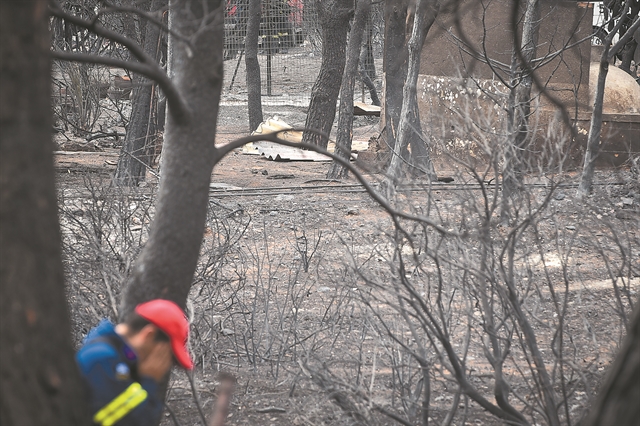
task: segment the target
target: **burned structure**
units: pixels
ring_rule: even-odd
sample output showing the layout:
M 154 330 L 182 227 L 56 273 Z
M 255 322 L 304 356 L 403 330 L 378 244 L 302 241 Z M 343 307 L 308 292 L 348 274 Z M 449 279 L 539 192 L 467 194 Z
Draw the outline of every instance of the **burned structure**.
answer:
M 520 2 L 522 9 L 514 12 L 513 5 L 519 3 L 508 0 L 482 2 L 463 0 L 450 9 L 442 9 L 423 46 L 418 91 L 418 103 L 423 130 L 430 141 L 435 162 L 446 162 L 445 156 L 453 155 L 480 160 L 483 155 L 481 147 L 469 136 L 470 128 L 483 129 L 488 132 L 501 133 L 506 127 L 510 89 L 514 84 L 514 66 L 518 53 L 517 46 L 522 37 L 522 25 L 525 2 Z M 595 85 L 597 69 L 590 66 L 592 58 L 593 3 L 583 2 L 541 0 L 539 32 L 535 58 L 530 64 L 533 77 L 531 99 L 529 155 L 547 161 L 543 143 L 553 137 L 556 144 L 562 144 L 564 167 L 579 167 L 582 161 L 591 117 L 592 99 L 590 87 Z M 603 147 L 598 160 L 599 166 L 617 166 L 625 163 L 631 155 L 640 156 L 640 88 L 629 74 L 613 72 L 609 77 L 604 114 L 602 140 Z

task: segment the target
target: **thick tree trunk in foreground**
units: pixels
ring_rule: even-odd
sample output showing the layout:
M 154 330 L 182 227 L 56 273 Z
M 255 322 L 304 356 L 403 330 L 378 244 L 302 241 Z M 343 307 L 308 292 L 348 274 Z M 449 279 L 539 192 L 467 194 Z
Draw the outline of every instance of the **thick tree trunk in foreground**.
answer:
M 57 214 L 57 200 L 54 186 L 53 145 L 51 139 L 50 72 L 47 1 L 0 1 L 0 292 L 0 425 L 71 425 L 90 424 L 90 416 L 84 402 L 84 389 L 75 363 L 70 324 L 65 296 L 60 233 Z
M 122 186 L 135 186 L 145 180 L 146 170 L 150 167 L 153 160 L 157 130 L 156 120 L 157 106 L 157 86 L 147 78 L 134 73 L 133 80 L 132 113 L 126 133 L 126 137 L 121 151 L 115 175 L 115 183 Z M 159 55 L 161 29 L 154 23 L 147 21 L 142 36 L 142 47 L 149 56 L 156 59 Z M 166 0 L 153 0 L 147 11 L 156 11 L 166 4 Z
M 315 129 L 329 136 L 335 118 L 336 106 L 346 59 L 346 40 L 349 22 L 352 12 L 353 2 L 348 0 L 327 0 L 316 3 L 319 18 L 322 31 L 322 61 L 320 71 L 312 90 L 310 104 L 306 120 L 305 127 L 309 129 Z M 313 144 L 326 148 L 328 143 L 327 139 L 315 133 L 304 131 L 302 142 Z
M 136 263 L 131 279 L 127 286 L 120 315 L 124 316 L 141 302 L 155 298 L 171 299 L 184 308 L 197 262 L 206 218 L 210 178 L 213 166 L 217 160 L 217 151 L 214 145 L 220 96 L 222 87 L 223 57 L 223 7 L 220 0 L 189 0 L 180 3 L 180 7 L 172 9 L 172 29 L 192 39 L 192 51 L 183 43 L 173 43 L 173 81 L 189 109 L 189 118 L 187 122 L 178 121 L 173 115 L 170 104 L 164 141 L 162 169 L 156 212 L 150 231 L 149 239 Z
M 409 57 L 407 75 L 403 90 L 403 101 L 401 110 L 396 142 L 387 174 L 387 185 L 390 187 L 395 184 L 401 173 L 404 160 L 399 154 L 407 149 L 410 143 L 413 142 L 412 147 L 420 145 L 424 147 L 419 122 L 419 115 L 417 105 L 417 83 L 420 65 L 420 57 L 426 36 L 429 30 L 434 23 L 440 7 L 440 2 L 436 0 L 418 0 L 412 33 L 408 46 Z M 424 149 L 421 153 L 423 158 L 416 158 L 416 149 L 412 149 L 412 155 L 415 166 L 420 168 L 432 181 L 437 179 L 428 151 Z
M 581 426 L 620 425 L 636 425 L 640 416 L 640 372 L 640 299 L 636 304 L 635 312 L 630 323 L 627 335 L 617 355 L 609 369 L 604 383 L 598 392 L 598 395 L 585 422 L 580 422 Z
M 353 132 L 354 89 L 357 74 L 364 31 L 367 23 L 367 18 L 371 8 L 371 0 L 357 0 L 356 9 L 355 14 L 350 33 L 347 51 L 347 58 L 340 93 L 340 102 L 338 126 L 336 141 L 336 154 L 346 159 L 350 157 Z M 333 160 L 326 177 L 330 179 L 348 177 L 348 171 L 344 166 Z
M 248 18 L 245 42 L 245 54 L 246 80 L 248 97 L 249 132 L 254 131 L 263 120 L 263 115 L 261 101 L 261 83 L 260 66 L 258 60 L 258 43 L 261 14 L 261 4 L 260 0 L 249 0 Z
M 540 24 L 540 0 L 527 0 L 522 33 L 522 38 L 519 53 L 513 52 L 513 61 L 508 113 L 510 144 L 506 148 L 502 182 L 501 218 L 507 221 L 512 215 L 510 205 L 522 186 L 525 170 L 523 162 L 525 150 L 530 140 L 529 118 L 531 111 L 531 92 L 533 80 L 532 75 L 532 62 L 536 54 Z M 514 45 L 514 50 L 519 48 Z
M 407 0 L 388 0 L 385 4 L 384 65 L 385 80 L 384 95 L 384 116 L 386 141 L 392 151 L 395 146 L 403 96 L 403 89 L 406 77 L 408 53 L 406 47 Z

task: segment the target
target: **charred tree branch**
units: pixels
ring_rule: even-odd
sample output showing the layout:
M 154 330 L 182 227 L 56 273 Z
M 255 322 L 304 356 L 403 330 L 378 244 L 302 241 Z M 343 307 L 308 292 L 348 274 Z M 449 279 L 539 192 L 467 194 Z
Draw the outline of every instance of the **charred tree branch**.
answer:
M 114 31 L 109 30 L 94 22 L 90 22 L 62 11 L 56 3 L 52 2 L 49 10 L 52 15 L 86 29 L 96 34 L 109 39 L 124 46 L 139 60 L 140 64 L 111 58 L 86 54 L 55 51 L 52 52 L 52 57 L 63 60 L 88 63 L 97 63 L 110 66 L 125 68 L 145 76 L 158 83 L 166 94 L 170 112 L 179 124 L 188 124 L 190 114 L 182 97 L 164 71 L 140 46 L 128 38 Z
M 186 124 L 189 120 L 189 112 L 180 94 L 171 81 L 160 67 L 156 64 L 138 63 L 107 57 L 80 53 L 76 53 L 57 51 L 51 51 L 52 58 L 66 61 L 88 63 L 99 64 L 127 69 L 140 74 L 156 82 L 163 90 L 169 103 L 171 112 L 179 123 Z
M 318 145 L 306 143 L 290 142 L 282 139 L 278 137 L 280 132 L 275 132 L 270 134 L 266 134 L 246 136 L 235 140 L 217 149 L 218 161 L 224 157 L 228 153 L 249 143 L 263 141 L 267 141 L 276 143 L 280 145 L 309 150 L 322 154 L 331 158 L 350 171 L 362 185 L 372 198 L 395 219 L 400 218 L 419 222 L 431 227 L 439 233 L 443 235 L 448 235 L 462 237 L 463 235 L 449 231 L 425 216 L 416 215 L 397 210 L 389 204 L 383 196 L 373 187 L 350 161 L 327 151 Z M 321 138 L 328 139 L 327 135 L 309 128 L 303 130 L 309 132 L 315 132 Z M 295 128 L 282 131 L 301 131 L 304 129 L 297 129 Z
M 141 17 L 158 26 L 159 28 L 175 37 L 186 44 L 192 49 L 191 41 L 186 37 L 170 29 L 167 24 L 164 23 L 161 17 L 162 15 L 168 8 L 163 8 L 155 12 L 146 12 L 136 7 L 124 6 L 116 6 L 106 1 L 103 1 L 105 8 L 98 11 L 96 19 L 103 15 L 114 13 L 132 13 Z

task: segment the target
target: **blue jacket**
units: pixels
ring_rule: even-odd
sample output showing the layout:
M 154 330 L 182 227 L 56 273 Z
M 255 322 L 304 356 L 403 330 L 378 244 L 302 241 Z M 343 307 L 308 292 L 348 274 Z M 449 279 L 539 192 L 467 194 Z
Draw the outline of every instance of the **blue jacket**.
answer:
M 115 331 L 113 324 L 105 319 L 87 335 L 81 348 L 76 355 L 76 360 L 89 389 L 89 396 L 94 423 L 103 426 L 129 426 L 158 425 L 162 410 L 162 402 L 157 397 L 158 385 L 151 377 L 137 377 L 137 358 L 134 352 Z

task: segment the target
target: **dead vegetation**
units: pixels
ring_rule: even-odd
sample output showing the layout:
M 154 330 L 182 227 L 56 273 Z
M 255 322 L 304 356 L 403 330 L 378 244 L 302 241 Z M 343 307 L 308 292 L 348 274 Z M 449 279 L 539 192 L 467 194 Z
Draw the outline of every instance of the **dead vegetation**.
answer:
M 228 419 L 229 424 L 361 425 L 575 424 L 583 417 L 626 330 L 640 284 L 639 184 L 637 178 L 637 158 L 621 169 L 600 171 L 593 195 L 585 200 L 574 199 L 579 178 L 565 167 L 568 133 L 550 130 L 522 159 L 523 183 L 515 189 L 507 207 L 509 220 L 504 221 L 500 178 L 505 158 L 513 154 L 505 120 L 490 120 L 482 107 L 475 117 L 461 116 L 457 127 L 465 137 L 453 139 L 430 128 L 428 138 L 439 155 L 438 173 L 453 179 L 453 183 L 430 182 L 413 177 L 399 183 L 387 205 L 374 202 L 362 188 L 350 183 L 323 180 L 329 164 L 269 162 L 234 152 L 216 165 L 199 262 L 187 303 L 192 329 L 190 346 L 197 363 L 195 386 L 200 396 L 196 399 L 183 372 L 174 373 L 167 398 L 168 414 L 163 424 L 200 424 L 199 405 L 209 412 L 220 371 L 237 375 L 238 382 Z M 148 235 L 155 202 L 155 178 L 139 188 L 116 188 L 103 167 L 114 167 L 113 156 L 90 165 L 82 155 L 64 163 L 66 171 L 90 170 L 79 175 L 60 174 L 60 201 L 68 291 L 77 342 L 104 315 L 116 320 L 124 283 Z M 217 143 L 236 139 L 239 114 L 224 113 Z M 286 110 L 291 125 L 299 124 L 303 114 L 297 109 Z M 378 189 L 385 176 L 371 174 L 366 177 Z M 354 130 L 372 133 L 375 123 L 365 122 Z M 381 147 L 370 147 L 370 154 L 384 163 Z M 473 159 L 457 154 L 473 150 Z
M 461 424 L 574 424 L 582 417 L 624 333 L 639 287 L 638 187 L 629 170 L 602 172 L 595 194 L 585 204 L 574 199 L 576 179 L 572 173 L 529 177 L 518 201 L 517 220 L 507 226 L 499 218 L 499 194 L 488 169 L 481 172 L 461 167 L 454 173 L 457 184 L 414 184 L 399 191 L 393 206 L 414 216 L 415 221 L 391 216 L 362 192 L 339 193 L 339 185 L 309 194 L 271 196 L 258 190 L 249 197 L 212 197 L 200 259 L 188 304 L 192 325 L 191 348 L 198 363 L 196 383 L 206 411 L 211 403 L 217 371 L 231 372 L 239 378 L 228 424 Z M 78 340 L 100 316 L 116 317 L 121 285 L 145 239 L 153 209 L 153 187 L 122 191 L 91 173 L 82 180 L 63 180 L 61 205 L 70 301 Z M 168 396 L 168 403 L 180 425 L 199 421 L 186 377 L 176 371 Z M 215 171 L 232 184 L 242 178 L 253 157 L 233 155 Z M 299 172 L 295 163 L 267 163 L 270 173 Z M 257 175 L 264 185 L 274 185 L 265 176 Z

